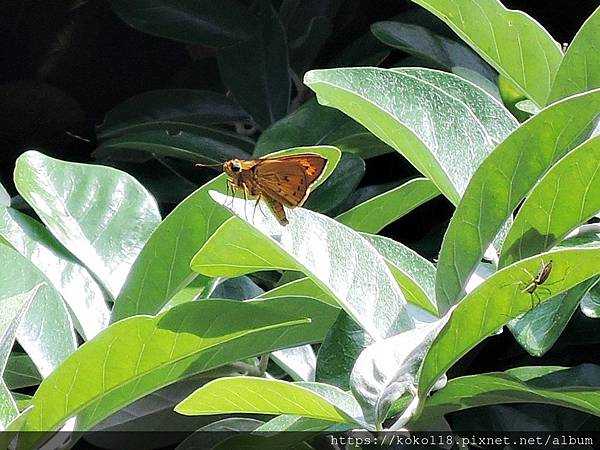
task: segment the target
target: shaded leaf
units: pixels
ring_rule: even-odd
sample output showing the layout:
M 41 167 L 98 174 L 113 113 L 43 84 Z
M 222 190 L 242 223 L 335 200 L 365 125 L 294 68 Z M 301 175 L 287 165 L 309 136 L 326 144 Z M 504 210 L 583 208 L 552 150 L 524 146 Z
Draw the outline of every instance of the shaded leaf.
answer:
M 427 28 L 418 25 L 393 21 L 384 21 L 371 24 L 371 31 L 378 39 L 387 45 L 413 55 L 433 61 L 448 70 L 452 70 L 456 66 L 470 69 L 490 80 L 495 80 L 496 74 L 480 57 L 469 48 L 460 43 L 436 33 Z
M 276 13 L 270 3 L 265 0 L 261 0 L 260 4 L 259 23 L 255 30 L 255 34 L 249 39 L 238 39 L 242 42 L 221 49 L 218 54 L 219 67 L 221 76 L 225 84 L 230 90 L 237 101 L 253 118 L 258 125 L 264 129 L 287 114 L 290 100 L 291 81 L 289 74 L 289 63 L 287 43 L 284 29 Z M 219 11 L 225 6 L 219 5 Z
M 175 158 L 196 163 L 200 162 L 205 164 L 222 163 L 227 160 L 237 158 L 247 160 L 254 146 L 254 142 L 237 134 L 216 128 L 178 122 L 164 122 L 151 122 L 130 128 L 127 132 L 103 141 L 93 153 L 95 159 L 106 160 L 144 162 L 155 157 L 166 157 Z
M 97 132 L 99 138 L 106 139 L 115 135 L 126 133 L 131 127 L 135 127 L 148 122 L 179 122 L 199 124 L 214 124 L 247 120 L 248 116 L 237 104 L 223 94 L 209 91 L 186 89 L 165 89 L 146 92 L 132 97 L 119 104 L 107 113 Z
M 226 0 L 216 3 L 209 0 L 132 0 L 111 0 L 112 9 L 128 24 L 134 28 L 147 33 L 191 44 L 203 44 L 214 47 L 225 47 L 251 37 L 255 31 L 256 25 L 256 19 L 242 3 L 236 0 Z
M 353 153 L 363 158 L 370 158 L 393 150 L 360 125 L 336 110 L 319 105 L 315 99 L 310 99 L 295 111 L 291 113 L 265 130 L 259 138 L 254 151 L 254 156 L 263 156 L 277 150 L 296 146 L 329 144 L 337 147 L 345 153 Z

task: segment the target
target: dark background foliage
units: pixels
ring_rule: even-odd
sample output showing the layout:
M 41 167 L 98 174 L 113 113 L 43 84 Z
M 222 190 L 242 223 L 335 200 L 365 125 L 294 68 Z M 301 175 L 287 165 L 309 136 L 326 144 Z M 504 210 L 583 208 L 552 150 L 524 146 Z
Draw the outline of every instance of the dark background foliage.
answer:
M 11 181 L 15 158 L 27 148 L 35 148 L 47 154 L 71 161 L 93 161 L 91 154 L 96 144 L 95 128 L 111 108 L 134 95 L 151 90 L 169 88 L 191 88 L 224 92 L 214 49 L 187 45 L 146 34 L 129 27 L 112 11 L 109 2 L 89 0 L 5 0 L 2 4 L 0 20 L 0 181 L 15 195 Z M 576 312 L 569 326 L 552 350 L 541 359 L 528 356 L 515 342 L 509 332 L 487 340 L 464 358 L 448 375 L 494 371 L 525 365 L 574 365 L 586 362 L 600 363 L 591 336 L 600 336 L 598 323 Z M 332 35 L 311 67 L 318 67 L 330 60 L 351 42 L 368 31 L 373 22 L 389 19 L 416 6 L 408 0 L 346 0 L 335 19 Z M 440 197 L 386 228 L 383 233 L 412 247 L 430 259 L 436 258 L 442 234 L 452 213 L 451 205 Z M 536 19 L 560 42 L 569 42 L 584 21 L 600 3 L 594 0 L 582 0 L 557 2 L 522 0 L 504 0 L 506 7 L 525 11 Z M 390 182 L 413 176 L 415 171 L 394 152 L 369 160 L 361 186 Z M 162 175 L 160 164 L 150 162 L 132 172 L 155 193 L 154 181 Z M 481 414 L 476 409 L 463 414 L 463 424 L 472 415 Z M 203 181 L 200 174 L 190 183 L 198 185 Z M 161 205 L 165 214 L 175 203 Z M 489 422 L 495 422 L 491 412 Z M 587 339 L 578 339 L 583 333 Z

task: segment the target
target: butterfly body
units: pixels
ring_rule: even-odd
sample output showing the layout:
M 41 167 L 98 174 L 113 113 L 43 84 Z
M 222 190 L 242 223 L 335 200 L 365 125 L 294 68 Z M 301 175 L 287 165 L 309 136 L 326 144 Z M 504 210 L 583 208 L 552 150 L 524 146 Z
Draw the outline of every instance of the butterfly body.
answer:
M 248 160 L 233 159 L 225 162 L 222 167 L 229 179 L 230 187 L 234 190 L 241 190 L 246 197 L 251 196 L 265 201 L 281 225 L 287 225 L 288 221 L 283 206 L 290 208 L 302 206 L 308 197 L 311 188 L 321 175 L 328 161 L 320 155 L 308 153 L 278 157 Z

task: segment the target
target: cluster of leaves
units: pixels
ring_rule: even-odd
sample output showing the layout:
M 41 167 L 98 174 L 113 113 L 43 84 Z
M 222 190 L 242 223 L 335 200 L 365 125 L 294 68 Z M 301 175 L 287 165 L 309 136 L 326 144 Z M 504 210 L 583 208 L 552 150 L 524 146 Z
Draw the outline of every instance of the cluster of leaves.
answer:
M 331 29 L 330 15 L 339 2 L 319 2 L 327 11 L 298 17 L 298 1 L 283 1 L 278 12 L 263 0 L 255 12 L 240 2 L 112 1 L 114 10 L 130 25 L 171 39 L 217 47 L 223 78 L 236 101 L 216 93 L 185 91 L 154 92 L 130 100 L 112 111 L 100 130 L 97 157 L 111 159 L 211 162 L 274 152 L 322 154 L 329 162 L 307 208 L 291 210 L 286 228 L 252 202 L 226 196 L 224 174 L 205 183 L 162 220 L 155 199 L 132 176 L 110 167 L 63 162 L 30 150 L 18 159 L 13 182 L 39 221 L 11 207 L 10 197 L 1 191 L 0 256 L 2 263 L 0 334 L 0 423 L 6 431 L 56 431 L 72 419 L 77 430 L 161 429 L 338 432 L 353 429 L 449 429 L 448 415 L 485 405 L 534 402 L 600 415 L 598 366 L 531 366 L 446 379 L 446 372 L 474 347 L 507 325 L 525 351 L 542 356 L 557 341 L 579 304 L 588 317 L 599 317 L 600 235 L 592 220 L 600 210 L 600 139 L 594 131 L 600 111 L 600 61 L 594 51 L 600 12 L 593 13 L 565 53 L 541 26 L 523 13 L 505 10 L 498 1 L 414 0 L 446 23 L 463 42 L 431 29 L 394 20 L 373 24 L 372 33 L 383 43 L 406 52 L 427 67 L 348 67 L 306 71 Z M 435 265 L 397 241 L 378 235 L 384 227 L 440 194 L 456 206 Z M 365 158 L 397 150 L 424 176 L 385 190 L 356 191 L 352 208 L 346 198 L 363 175 Z M 364 41 L 350 50 L 354 62 L 375 64 L 382 59 Z M 219 125 L 235 125 L 242 131 L 254 126 L 263 130 L 257 143 Z M 524 289 L 551 260 L 550 276 L 532 293 Z M 300 435 L 283 433 L 274 437 L 278 449 L 296 445 Z M 34 448 L 43 434 L 21 434 L 18 448 Z M 317 96 L 288 115 L 292 99 L 305 96 L 308 88 Z M 177 448 L 191 448 L 206 435 L 192 435 Z M 289 96 L 292 82 L 303 76 L 304 86 L 296 81 L 296 96 Z M 234 448 L 234 442 L 215 442 L 213 447 Z M 37 386 L 32 397 L 18 392 Z

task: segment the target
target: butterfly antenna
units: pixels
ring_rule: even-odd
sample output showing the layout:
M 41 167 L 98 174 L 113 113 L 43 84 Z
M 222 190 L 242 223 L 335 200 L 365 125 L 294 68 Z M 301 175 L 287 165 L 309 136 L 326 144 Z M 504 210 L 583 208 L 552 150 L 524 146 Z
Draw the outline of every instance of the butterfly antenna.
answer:
M 194 165 L 197 167 L 222 167 L 223 165 L 222 163 L 210 164 L 206 164 L 198 163 Z

